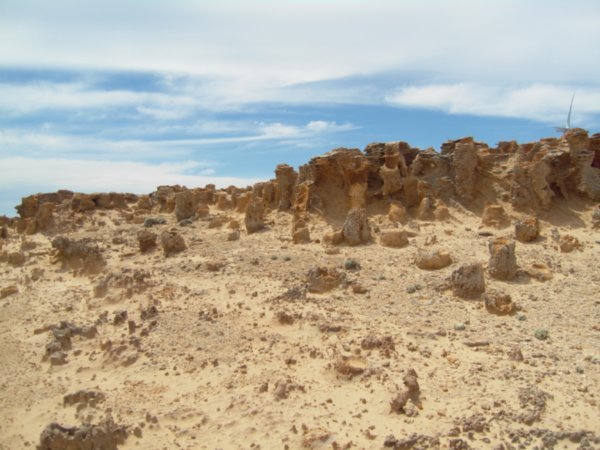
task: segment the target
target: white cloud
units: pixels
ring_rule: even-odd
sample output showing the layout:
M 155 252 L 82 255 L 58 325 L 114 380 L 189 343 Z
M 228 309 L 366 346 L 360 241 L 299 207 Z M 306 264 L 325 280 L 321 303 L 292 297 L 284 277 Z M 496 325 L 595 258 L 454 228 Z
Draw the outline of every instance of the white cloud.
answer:
M 159 185 L 179 184 L 194 187 L 215 184 L 219 187 L 226 187 L 230 185 L 243 186 L 250 185 L 260 180 L 249 178 L 215 176 L 213 169 L 204 169 L 204 163 L 191 161 L 179 163 L 163 163 L 157 164 L 127 161 L 111 161 L 68 159 L 3 158 L 0 161 L 0 190 L 20 190 L 25 195 L 40 191 L 47 192 L 59 189 L 66 189 L 82 192 L 105 192 L 109 191 L 141 193 L 149 193 Z
M 280 123 L 257 123 L 242 121 L 238 123 L 229 121 L 222 124 L 215 122 L 208 123 L 206 127 L 199 127 L 204 131 L 227 129 L 230 133 L 235 131 L 245 133 L 241 135 L 218 137 L 190 137 L 174 139 L 103 139 L 77 135 L 57 134 L 46 132 L 35 132 L 27 129 L 21 130 L 0 130 L 0 156 L 33 155 L 43 157 L 60 155 L 72 158 L 76 156 L 88 159 L 102 155 L 103 159 L 135 159 L 187 157 L 198 147 L 206 147 L 232 143 L 247 143 L 265 141 L 301 140 L 349 130 L 357 128 L 349 123 L 339 124 L 327 121 L 312 121 L 303 126 L 297 126 Z
M 142 92 L 137 92 L 126 90 L 101 90 L 95 89 L 88 83 L 78 82 L 70 83 L 37 82 L 29 84 L 0 83 L 0 111 L 15 115 L 50 109 L 69 110 L 96 109 L 101 108 L 131 106 L 141 108 L 141 113 L 160 115 L 161 111 L 166 114 L 175 112 L 181 116 L 183 110 L 195 105 L 193 99 L 185 95 L 176 95 L 168 93 Z
M 0 46 L 0 64 L 7 66 L 67 67 L 91 69 L 142 70 L 209 75 L 221 80 L 232 79 L 230 98 L 249 95 L 256 89 L 362 74 L 395 71 L 448 76 L 456 80 L 497 80 L 536 82 L 594 81 L 600 71 L 597 44 L 600 40 L 600 3 L 595 0 L 573 0 L 566 2 L 542 0 L 438 1 L 393 1 L 389 0 L 344 2 L 289 1 L 271 2 L 212 1 L 196 2 L 179 1 L 144 3 L 112 0 L 77 2 L 70 0 L 3 0 L 0 18 L 0 40 L 11 44 Z
M 453 114 L 465 114 L 521 118 L 530 119 L 564 126 L 572 95 L 576 94 L 574 105 L 572 124 L 584 126 L 590 115 L 600 114 L 600 87 L 578 87 L 547 84 L 533 84 L 521 87 L 475 83 L 454 83 L 452 84 L 429 84 L 417 86 L 405 86 L 388 95 L 387 100 L 390 104 L 407 107 L 414 107 L 439 110 Z

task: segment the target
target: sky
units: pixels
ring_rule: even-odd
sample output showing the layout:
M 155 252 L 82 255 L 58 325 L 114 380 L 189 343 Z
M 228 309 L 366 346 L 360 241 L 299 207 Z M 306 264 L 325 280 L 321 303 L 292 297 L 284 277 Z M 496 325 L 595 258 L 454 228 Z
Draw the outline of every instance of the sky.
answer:
M 296 167 L 336 147 L 364 148 L 368 143 L 403 140 L 419 148 L 438 148 L 445 141 L 470 135 L 493 146 L 504 139 L 527 142 L 558 134 L 553 127 L 564 126 L 571 98 L 575 94 L 571 124 L 600 132 L 600 3 L 596 0 L 478 0 L 456 1 L 422 0 L 118 0 L 0 0 L 0 214 L 15 215 L 14 207 L 23 195 L 66 189 L 83 192 L 123 191 L 147 194 L 162 184 L 244 186 L 273 177 L 275 165 L 286 162 Z

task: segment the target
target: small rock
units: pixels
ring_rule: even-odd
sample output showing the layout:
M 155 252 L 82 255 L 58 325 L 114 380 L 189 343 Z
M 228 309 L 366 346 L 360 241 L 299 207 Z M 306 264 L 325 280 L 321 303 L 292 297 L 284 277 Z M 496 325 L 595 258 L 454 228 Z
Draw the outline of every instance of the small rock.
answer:
M 7 297 L 18 293 L 19 291 L 17 286 L 13 285 L 0 289 L 0 299 L 3 299 Z
M 511 295 L 493 291 L 483 294 L 484 302 L 487 310 L 493 314 L 502 315 L 513 314 L 516 310 L 516 305 L 512 301 Z
M 468 264 L 465 264 L 453 272 L 451 278 L 452 289 L 454 294 L 459 297 L 467 299 L 478 298 L 485 290 L 485 284 L 483 271 L 483 267 L 481 263 L 472 263 Z
M 152 227 L 156 225 L 163 225 L 167 223 L 166 219 L 165 219 L 161 217 L 147 217 L 144 219 L 143 226 L 147 228 L 148 228 Z
M 407 235 L 405 231 L 401 230 L 386 230 L 381 233 L 380 240 L 380 244 L 383 246 L 395 248 L 399 248 L 407 246 L 409 243 Z
M 234 230 L 228 233 L 227 240 L 228 241 L 236 241 L 240 239 L 240 231 L 237 229 Z
M 161 243 L 165 256 L 169 256 L 181 252 L 186 249 L 185 241 L 182 236 L 173 231 L 165 231 L 161 233 Z
M 356 357 L 341 357 L 336 360 L 335 367 L 336 371 L 343 375 L 348 376 L 350 379 L 354 376 L 361 374 L 366 370 L 368 366 L 367 361 L 362 358 Z
M 344 262 L 344 269 L 349 270 L 359 270 L 361 267 L 358 261 L 355 260 L 351 258 L 347 258 Z
M 452 263 L 452 259 L 449 253 L 444 251 L 434 250 L 436 251 L 419 252 L 415 259 L 415 263 L 417 267 L 423 270 L 438 270 L 448 266 Z
M 534 335 L 535 337 L 540 340 L 547 340 L 549 337 L 549 333 L 547 329 L 536 329 Z
M 540 230 L 539 222 L 536 217 L 529 217 L 522 220 L 517 221 L 515 225 L 515 238 L 521 242 L 529 242 L 533 241 L 538 238 Z
M 62 351 L 58 351 L 53 353 L 52 353 L 49 358 L 50 364 L 54 366 L 55 365 L 63 365 L 67 363 L 67 353 L 66 353 Z
M 307 290 L 312 293 L 323 293 L 336 288 L 345 282 L 345 274 L 338 272 L 335 268 L 319 267 L 312 267 L 307 274 Z
M 157 241 L 158 235 L 155 233 L 148 230 L 142 230 L 138 231 L 137 236 L 140 252 L 144 253 L 155 247 L 157 245 Z

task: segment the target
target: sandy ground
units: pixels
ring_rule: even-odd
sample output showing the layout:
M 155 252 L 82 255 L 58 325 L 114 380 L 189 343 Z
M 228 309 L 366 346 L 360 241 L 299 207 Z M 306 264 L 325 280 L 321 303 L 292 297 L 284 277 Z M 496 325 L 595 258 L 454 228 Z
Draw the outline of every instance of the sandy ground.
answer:
M 447 222 L 412 222 L 405 228 L 415 234 L 407 247 L 395 249 L 376 244 L 331 249 L 318 242 L 302 245 L 291 244 L 291 214 L 270 212 L 268 229 L 228 242 L 228 226 L 210 229 L 205 219 L 180 227 L 172 214 L 162 216 L 169 223 L 152 227 L 152 232 L 175 228 L 184 238 L 188 249 L 166 258 L 160 248 L 141 255 L 135 233 L 143 226 L 126 222 L 119 211 L 95 211 L 70 238 L 93 237 L 108 262 L 104 272 L 94 277 L 78 276 L 53 261 L 50 238 L 41 234 L 25 237 L 26 262 L 21 268 L 0 263 L 0 288 L 15 285 L 19 291 L 0 300 L 0 448 L 5 450 L 35 448 L 45 427 L 54 421 L 68 427 L 111 417 L 130 432 L 121 449 L 158 449 L 395 448 L 598 448 L 600 365 L 600 232 L 591 230 L 585 210 L 581 222 L 554 224 L 542 220 L 541 237 L 533 243 L 515 245 L 520 272 L 510 283 L 486 277 L 487 288 L 510 294 L 519 309 L 514 315 L 490 314 L 481 300 L 464 300 L 454 296 L 447 283 L 452 271 L 465 262 L 487 262 L 489 236 L 512 236 L 513 228 L 481 228 L 481 218 L 455 211 Z M 96 326 L 96 336 L 73 335 L 65 364 L 54 365 L 44 356 L 55 326 L 63 320 L 76 327 Z M 350 284 L 321 294 L 306 293 L 306 274 L 312 266 L 333 267 L 345 274 Z M 454 263 L 438 271 L 419 270 L 412 260 L 419 249 L 446 249 Z M 402 380 L 411 368 L 417 373 L 420 392 L 398 411 L 391 411 L 391 400 L 407 389 Z M 583 248 L 562 254 L 553 238 L 553 227 L 561 235 L 570 234 L 580 241 Z M 98 403 L 64 405 L 64 397 L 80 390 L 99 393 Z M 539 282 L 525 272 L 533 262 L 546 264 L 553 279 Z M 313 217 L 310 226 L 313 240 L 331 229 Z M 110 273 L 114 275 L 104 296 L 96 296 L 93 288 Z M 4 245 L 5 251 L 18 251 L 23 245 L 22 237 L 13 235 Z M 212 211 L 243 223 L 240 213 Z M 350 283 L 360 283 L 368 292 L 355 294 Z M 386 226 L 384 217 L 370 217 L 372 225 Z M 347 269 L 346 259 L 356 260 L 361 268 Z M 536 330 L 547 330 L 547 339 L 536 339 Z

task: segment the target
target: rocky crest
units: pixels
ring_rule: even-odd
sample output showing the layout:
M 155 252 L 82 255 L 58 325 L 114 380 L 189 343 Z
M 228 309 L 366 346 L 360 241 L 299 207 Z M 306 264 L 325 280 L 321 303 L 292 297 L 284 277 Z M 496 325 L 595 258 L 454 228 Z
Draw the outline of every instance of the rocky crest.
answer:
M 20 233 L 56 232 L 69 228 L 67 224 L 56 222 L 56 211 L 60 209 L 87 215 L 95 210 L 122 209 L 129 220 L 135 221 L 137 216 L 154 213 L 174 213 L 178 221 L 206 216 L 208 205 L 215 205 L 223 211 L 247 212 L 247 226 L 249 233 L 263 229 L 262 216 L 272 210 L 291 211 L 296 217 L 292 232 L 297 243 L 308 242 L 307 227 L 311 215 L 319 216 L 335 227 L 341 227 L 351 210 L 365 210 L 367 217 L 376 214 L 388 214 L 402 221 L 411 216 L 421 220 L 447 220 L 453 207 L 468 210 L 483 217 L 486 224 L 502 226 L 503 214 L 508 210 L 535 215 L 549 213 L 558 202 L 574 199 L 586 202 L 600 202 L 600 133 L 590 136 L 584 129 L 571 129 L 560 138 L 548 138 L 532 143 L 500 142 L 495 149 L 467 137 L 442 144 L 440 153 L 432 149 L 420 150 L 402 142 L 368 144 L 365 150 L 340 148 L 312 159 L 296 171 L 290 166 L 281 163 L 275 170 L 275 179 L 244 188 L 230 187 L 218 191 L 214 185 L 190 189 L 179 186 L 161 186 L 148 195 L 118 194 L 79 194 L 68 191 L 27 196 L 16 208 L 20 216 L 15 219 L 4 218 L 2 222 Z M 361 238 L 349 237 L 349 244 L 368 242 L 365 234 Z

